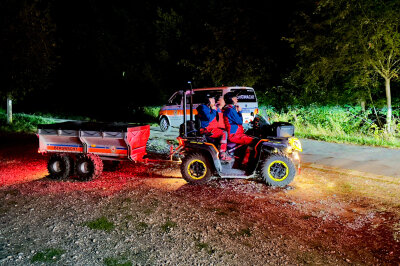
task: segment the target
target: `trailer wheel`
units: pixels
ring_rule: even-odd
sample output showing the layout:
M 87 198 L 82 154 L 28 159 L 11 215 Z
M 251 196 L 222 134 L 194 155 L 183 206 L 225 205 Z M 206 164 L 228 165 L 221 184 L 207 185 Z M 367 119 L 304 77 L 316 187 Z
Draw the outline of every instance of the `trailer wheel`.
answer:
M 70 175 L 72 171 L 73 165 L 71 162 L 72 160 L 68 155 L 64 154 L 53 154 L 49 159 L 47 167 L 48 168 L 49 176 L 52 179 L 58 180 L 65 179 L 70 176 Z
M 278 154 L 279 155 L 272 155 L 266 158 L 262 164 L 261 169 L 261 173 L 262 177 L 266 184 L 273 186 L 284 187 L 293 181 L 296 173 L 296 169 L 294 163 L 287 156 Z
M 92 154 L 87 154 L 85 155 L 79 156 L 76 162 L 76 165 L 75 170 L 79 180 L 83 181 L 87 181 L 91 180 L 100 176 L 103 170 L 103 163 L 100 157 L 96 155 Z
M 197 153 L 193 153 L 186 156 L 183 160 L 181 166 L 181 173 L 183 178 L 190 184 L 194 184 L 194 185 L 207 183 L 211 178 L 212 168 L 211 170 L 211 165 L 208 160 L 203 154 Z

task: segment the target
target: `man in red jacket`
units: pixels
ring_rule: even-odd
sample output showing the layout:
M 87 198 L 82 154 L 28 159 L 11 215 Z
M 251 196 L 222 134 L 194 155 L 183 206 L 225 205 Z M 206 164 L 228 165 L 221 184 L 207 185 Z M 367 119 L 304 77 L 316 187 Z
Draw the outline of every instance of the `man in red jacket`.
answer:
M 248 145 L 247 150 L 246 148 L 246 153 L 242 161 L 242 165 L 247 165 L 250 154 L 254 146 L 257 141 L 258 140 L 254 138 L 245 134 L 242 124 L 243 124 L 243 119 L 241 111 L 243 109 L 237 104 L 238 100 L 236 95 L 232 92 L 229 92 L 224 95 L 224 98 L 226 105 L 223 110 L 223 112 L 225 127 L 228 132 L 228 140 L 231 142 L 244 145 Z
M 231 92 L 229 92 L 224 95 L 224 98 L 226 105 L 223 112 L 225 127 L 228 132 L 228 137 L 229 141 L 234 143 L 247 145 L 253 142 L 254 138 L 244 134 L 244 130 L 242 125 L 243 123 L 243 119 L 241 111 L 242 109 L 238 104 L 237 106 L 238 101 L 236 95 Z
M 200 132 L 202 134 L 207 134 L 210 138 L 220 139 L 220 159 L 224 161 L 229 161 L 233 159 L 226 154 L 227 144 L 228 135 L 226 131 L 219 127 L 219 114 L 221 111 L 216 105 L 214 97 L 210 95 L 207 95 L 204 104 L 202 104 L 197 107 L 198 117 L 201 123 L 201 127 Z

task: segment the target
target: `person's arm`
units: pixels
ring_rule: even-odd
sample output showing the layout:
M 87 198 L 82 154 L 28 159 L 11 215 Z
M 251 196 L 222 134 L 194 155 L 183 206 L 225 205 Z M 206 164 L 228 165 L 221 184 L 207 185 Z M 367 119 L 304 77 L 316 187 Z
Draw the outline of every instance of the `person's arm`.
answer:
M 200 120 L 207 121 L 211 121 L 216 117 L 217 113 L 217 111 L 212 109 L 208 108 L 208 106 L 204 105 L 200 105 L 197 109 L 199 116 Z
M 234 123 L 238 125 L 242 125 L 243 124 L 243 120 L 241 112 L 237 113 L 235 109 L 229 109 L 229 111 L 227 113 L 227 117 Z

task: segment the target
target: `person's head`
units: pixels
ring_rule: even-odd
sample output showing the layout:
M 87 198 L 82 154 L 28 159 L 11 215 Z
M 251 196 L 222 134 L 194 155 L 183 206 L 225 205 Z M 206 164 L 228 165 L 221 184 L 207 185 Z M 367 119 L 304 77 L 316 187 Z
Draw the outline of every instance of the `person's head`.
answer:
M 225 103 L 228 104 L 236 105 L 238 101 L 237 98 L 236 94 L 232 92 L 229 92 L 224 95 L 224 97 Z
M 215 105 L 215 99 L 213 95 L 207 93 L 204 97 L 204 104 L 209 105 Z
M 215 98 L 217 101 L 217 105 L 219 108 L 223 108 L 225 105 L 225 101 L 223 96 L 221 95 L 222 96 L 218 96 Z

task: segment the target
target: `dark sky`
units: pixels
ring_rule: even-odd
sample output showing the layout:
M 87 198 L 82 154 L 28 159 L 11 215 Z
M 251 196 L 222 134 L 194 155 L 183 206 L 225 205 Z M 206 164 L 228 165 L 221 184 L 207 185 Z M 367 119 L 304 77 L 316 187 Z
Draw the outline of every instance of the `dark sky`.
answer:
M 11 62 L 3 63 L 1 69 L 20 73 L 20 77 L 24 77 L 25 69 L 30 67 L 29 72 L 32 76 L 23 86 L 11 82 L 8 86 L 24 90 L 28 87 L 32 89 L 17 103 L 21 109 L 65 112 L 94 113 L 125 112 L 134 105 L 161 105 L 173 91 L 183 88 L 191 79 L 195 87 L 203 87 L 223 85 L 251 85 L 257 90 L 280 85 L 283 77 L 294 67 L 294 52 L 282 38 L 289 35 L 293 25 L 301 12 L 310 10 L 315 3 L 308 1 L 242 1 L 212 0 L 172 1 L 80 1 L 32 0 L 28 1 L 4 1 L 1 5 L 3 41 L 3 58 L 8 50 L 14 57 L 7 57 Z M 31 39 L 48 42 L 51 55 L 47 61 L 41 58 L 42 50 L 33 48 Z M 21 18 L 24 12 L 29 14 L 37 24 L 46 25 L 44 31 L 30 26 Z M 51 64 L 51 70 L 43 73 L 37 69 Z M 20 58 L 29 57 L 28 64 L 22 64 Z M 10 74 L 1 76 L 4 81 Z M 20 47 L 15 48 L 14 43 L 20 43 Z

